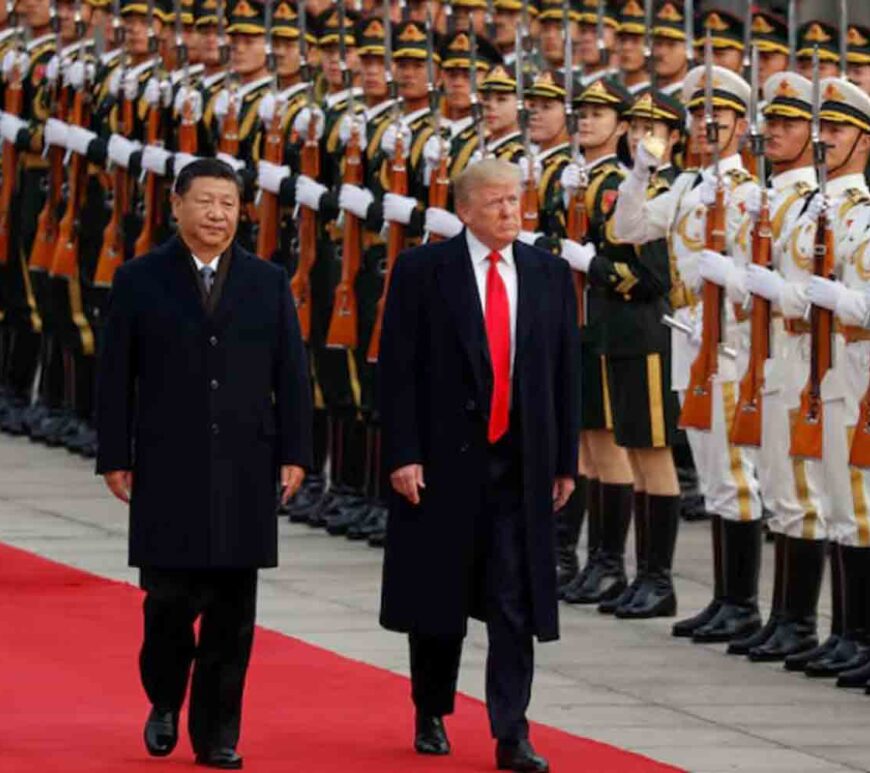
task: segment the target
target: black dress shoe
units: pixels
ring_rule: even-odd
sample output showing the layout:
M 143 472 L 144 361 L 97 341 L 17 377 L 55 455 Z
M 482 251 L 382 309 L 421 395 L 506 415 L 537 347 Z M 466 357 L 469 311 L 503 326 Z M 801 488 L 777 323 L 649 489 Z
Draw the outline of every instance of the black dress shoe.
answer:
M 195 760 L 197 765 L 220 769 L 238 770 L 243 768 L 243 759 L 232 747 L 221 747 L 197 754 Z
M 499 741 L 496 748 L 496 765 L 499 770 L 519 771 L 523 773 L 546 773 L 550 770 L 548 761 L 536 753 L 530 742 L 526 738 L 517 742 L 511 743 Z
M 178 713 L 172 711 L 159 709 L 155 707 L 151 711 L 146 722 L 144 730 L 144 741 L 148 752 L 151 756 L 160 757 L 169 755 L 174 749 L 178 740 Z
M 418 714 L 416 718 L 416 723 L 414 746 L 417 753 L 428 755 L 446 755 L 450 753 L 450 745 L 443 722 L 443 718 Z
M 837 646 L 841 637 L 837 634 L 831 634 L 826 640 L 813 649 L 802 652 L 786 657 L 784 664 L 785 669 L 789 671 L 802 671 L 806 668 L 808 664 L 824 657 L 831 653 Z

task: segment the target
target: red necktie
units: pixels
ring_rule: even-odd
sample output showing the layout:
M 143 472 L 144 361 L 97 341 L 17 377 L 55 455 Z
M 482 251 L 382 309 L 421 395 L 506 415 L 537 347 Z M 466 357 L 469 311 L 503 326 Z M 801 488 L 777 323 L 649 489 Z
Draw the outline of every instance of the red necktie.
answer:
M 506 288 L 497 268 L 501 255 L 497 252 L 492 252 L 487 256 L 490 263 L 487 276 L 486 291 L 485 323 L 493 375 L 493 388 L 491 400 L 488 439 L 490 443 L 495 443 L 506 433 L 509 423 L 510 375 L 510 319 L 509 306 Z

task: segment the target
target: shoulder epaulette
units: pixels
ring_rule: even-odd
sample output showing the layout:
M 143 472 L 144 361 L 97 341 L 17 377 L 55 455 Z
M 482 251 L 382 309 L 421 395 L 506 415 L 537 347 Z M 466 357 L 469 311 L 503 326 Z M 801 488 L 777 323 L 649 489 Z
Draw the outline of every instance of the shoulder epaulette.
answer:
M 727 171 L 726 176 L 735 188 L 752 181 L 755 179 L 749 172 L 744 169 L 735 168 Z

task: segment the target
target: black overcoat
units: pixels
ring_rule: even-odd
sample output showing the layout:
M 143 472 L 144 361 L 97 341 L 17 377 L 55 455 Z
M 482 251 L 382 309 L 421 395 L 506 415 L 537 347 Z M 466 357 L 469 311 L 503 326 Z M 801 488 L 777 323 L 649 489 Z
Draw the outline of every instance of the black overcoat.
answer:
M 458 237 L 402 253 L 392 272 L 380 350 L 381 404 L 385 467 L 388 472 L 409 463 L 422 463 L 426 487 L 416 508 L 392 491 L 383 574 L 381 622 L 387 629 L 435 635 L 464 635 L 468 615 L 478 616 L 471 572 L 474 544 L 472 531 L 487 476 L 487 429 L 492 377 L 481 305 L 464 231 Z M 518 286 L 513 408 L 521 429 L 525 535 L 535 635 L 542 641 L 558 638 L 552 486 L 555 477 L 576 475 L 579 426 L 579 367 L 576 301 L 567 263 L 543 251 L 517 242 L 514 247 Z
M 98 473 L 131 469 L 134 475 L 130 514 L 129 561 L 134 566 L 169 568 L 267 567 L 277 565 L 276 484 L 278 464 L 310 465 L 311 455 L 311 395 L 306 357 L 285 272 L 234 245 L 220 260 L 231 259 L 215 309 L 207 309 L 187 247 L 175 236 L 147 254 L 123 265 L 115 275 L 98 372 Z

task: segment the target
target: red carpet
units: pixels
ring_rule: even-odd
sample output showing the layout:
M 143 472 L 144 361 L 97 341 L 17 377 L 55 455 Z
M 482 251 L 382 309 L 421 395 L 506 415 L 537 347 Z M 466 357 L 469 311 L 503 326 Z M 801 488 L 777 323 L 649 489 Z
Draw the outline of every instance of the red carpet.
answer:
M 0 544 L 0 772 L 5 773 L 79 773 L 193 770 L 191 749 L 184 733 L 175 754 L 165 759 L 148 758 L 140 736 L 148 706 L 138 681 L 136 662 L 141 630 L 140 591 Z M 240 752 L 246 756 L 246 770 L 267 773 L 387 773 L 413 771 L 494 771 L 485 710 L 480 702 L 461 695 L 448 727 L 455 752 L 449 758 L 427 759 L 415 755 L 410 747 L 412 713 L 407 679 L 261 628 L 256 636 L 246 698 Z M 532 739 L 557 773 L 578 772 L 654 773 L 677 770 L 622 750 L 539 725 L 532 728 Z

